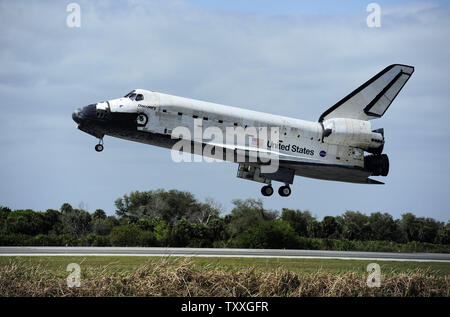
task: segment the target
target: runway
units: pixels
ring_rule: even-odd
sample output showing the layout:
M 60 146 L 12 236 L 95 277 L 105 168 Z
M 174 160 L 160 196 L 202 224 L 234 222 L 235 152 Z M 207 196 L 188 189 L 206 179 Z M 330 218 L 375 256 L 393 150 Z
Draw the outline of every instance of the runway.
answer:
M 170 256 L 193 257 L 239 257 L 262 258 L 305 258 L 328 259 L 359 260 L 398 261 L 437 262 L 450 262 L 450 254 L 434 253 L 407 253 L 373 252 L 345 251 L 300 250 L 268 249 L 241 249 L 219 248 L 167 248 L 145 247 L 0 247 L 0 256 Z

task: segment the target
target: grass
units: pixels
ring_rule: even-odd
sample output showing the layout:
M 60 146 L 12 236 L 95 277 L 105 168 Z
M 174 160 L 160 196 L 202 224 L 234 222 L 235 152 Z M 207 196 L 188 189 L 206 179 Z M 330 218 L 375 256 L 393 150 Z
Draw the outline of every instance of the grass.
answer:
M 376 262 L 373 260 L 350 260 L 328 259 L 288 258 L 241 258 L 227 257 L 223 258 L 217 257 L 191 257 L 190 260 L 195 269 L 200 270 L 207 268 L 217 268 L 229 271 L 236 271 L 251 267 L 265 272 L 280 268 L 288 270 L 299 274 L 306 273 L 324 272 L 334 274 L 341 274 L 347 272 L 354 272 L 361 275 L 367 275 L 366 268 L 369 263 Z M 158 264 L 164 257 L 128 256 L 7 256 L 2 256 L 0 259 L 0 266 L 6 265 L 12 261 L 15 261 L 29 265 L 41 265 L 54 274 L 62 273 L 66 274 L 65 269 L 69 263 L 76 263 L 80 264 L 82 268 L 102 268 L 106 266 L 107 272 L 130 272 L 134 271 L 144 264 Z M 442 262 L 381 261 L 378 261 L 382 274 L 391 274 L 406 273 L 419 270 L 434 276 L 441 276 L 450 275 L 450 263 Z M 178 262 L 182 260 L 182 257 L 170 257 L 170 265 L 176 266 Z
M 181 258 L 109 256 L 56 256 L 52 257 L 0 257 L 0 296 L 450 296 L 450 264 L 441 262 L 417 262 L 379 261 L 382 277 L 382 286 L 378 288 L 368 288 L 365 283 L 368 273 L 366 269 L 368 263 L 376 262 L 367 260 L 305 259 L 263 258 L 211 258 L 201 257 Z M 81 267 L 82 287 L 69 289 L 66 284 L 66 279 L 69 273 L 65 269 L 69 263 L 78 263 Z

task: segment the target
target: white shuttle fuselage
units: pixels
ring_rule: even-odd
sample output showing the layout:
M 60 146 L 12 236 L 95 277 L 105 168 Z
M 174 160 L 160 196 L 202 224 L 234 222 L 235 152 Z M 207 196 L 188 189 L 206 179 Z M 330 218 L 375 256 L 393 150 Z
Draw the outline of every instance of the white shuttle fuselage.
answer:
M 284 183 L 279 192 L 281 196 L 289 196 L 292 183 L 295 175 L 329 180 L 359 183 L 380 183 L 369 176 L 386 176 L 389 168 L 389 162 L 386 154 L 382 154 L 384 142 L 384 129 L 373 130 L 369 120 L 381 117 L 414 71 L 414 67 L 396 64 L 389 66 L 322 114 L 317 122 L 313 122 L 170 95 L 142 89 L 135 89 L 124 97 L 90 105 L 74 112 L 73 118 L 77 123 L 79 129 L 97 137 L 102 141 L 95 147 L 97 151 L 103 150 L 103 136 L 107 135 L 148 144 L 239 163 L 238 177 L 260 182 L 266 184 L 261 191 L 263 195 L 269 196 L 274 192 L 271 186 L 272 180 Z M 264 173 L 264 167 L 272 163 L 276 161 L 276 169 Z

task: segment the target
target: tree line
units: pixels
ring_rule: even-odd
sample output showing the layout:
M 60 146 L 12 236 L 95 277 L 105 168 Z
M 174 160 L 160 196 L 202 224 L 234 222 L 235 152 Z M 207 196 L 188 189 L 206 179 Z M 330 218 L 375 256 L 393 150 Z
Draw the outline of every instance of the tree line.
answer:
M 450 252 L 450 222 L 444 223 L 431 218 L 417 217 L 411 213 L 403 213 L 400 219 L 395 219 L 388 213 L 375 212 L 368 215 L 355 211 L 347 211 L 338 216 L 326 216 L 320 221 L 308 211 L 304 211 L 285 208 L 280 211 L 264 208 L 262 201 L 251 199 L 233 201 L 234 206 L 230 213 L 224 214 L 222 206 L 211 199 L 201 202 L 188 192 L 175 190 L 159 190 L 150 191 L 136 191 L 115 200 L 115 216 L 108 216 L 104 210 L 98 209 L 91 213 L 81 208 L 75 208 L 65 202 L 59 210 L 49 209 L 44 212 L 29 210 L 12 210 L 7 207 L 0 207 L 0 245 L 98 246 L 152 246 L 197 247 L 274 248 L 299 249 L 331 249 L 338 250 Z

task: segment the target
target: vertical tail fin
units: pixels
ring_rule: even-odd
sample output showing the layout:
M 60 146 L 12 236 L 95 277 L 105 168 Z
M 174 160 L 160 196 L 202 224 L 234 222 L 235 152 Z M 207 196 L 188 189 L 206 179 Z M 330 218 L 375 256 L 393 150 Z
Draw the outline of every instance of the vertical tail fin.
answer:
M 414 67 L 412 66 L 398 64 L 394 64 L 387 67 L 326 111 L 319 117 L 319 122 L 332 118 L 347 118 L 363 120 L 369 120 L 382 117 L 389 107 L 392 102 L 414 72 Z

